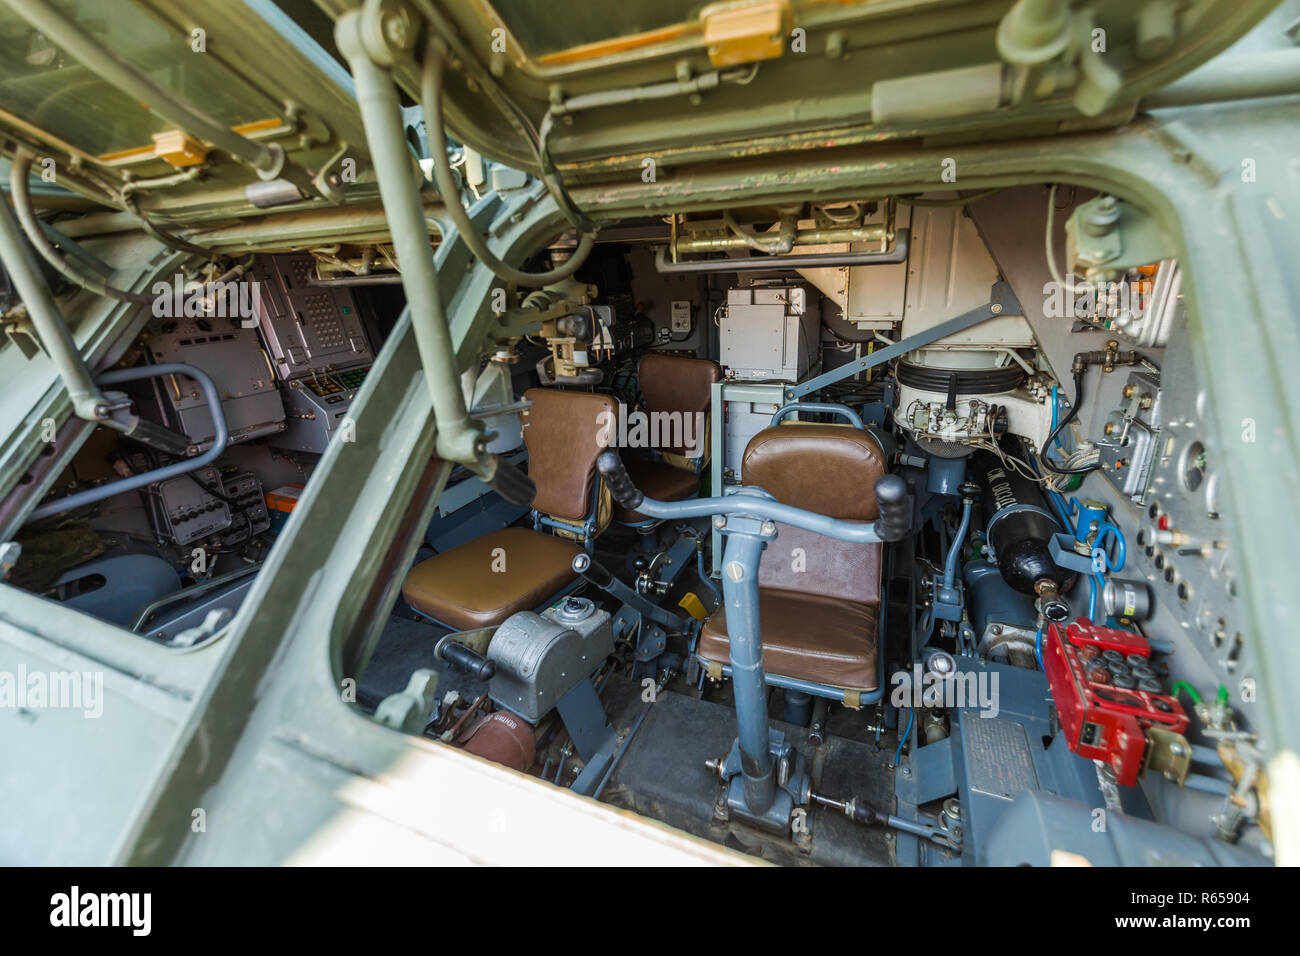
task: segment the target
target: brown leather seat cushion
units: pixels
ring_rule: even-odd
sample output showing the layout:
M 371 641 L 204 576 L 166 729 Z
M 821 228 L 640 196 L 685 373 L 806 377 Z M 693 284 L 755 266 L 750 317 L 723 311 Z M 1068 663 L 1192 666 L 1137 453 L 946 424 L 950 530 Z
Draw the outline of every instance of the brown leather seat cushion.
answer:
M 634 485 L 648 497 L 665 501 L 676 501 L 690 497 L 698 492 L 699 476 L 691 471 L 673 466 L 662 461 L 650 460 L 625 459 L 625 465 Z M 647 516 L 631 510 L 616 502 L 614 506 L 614 520 L 624 523 L 634 523 L 649 520 Z
M 574 542 L 523 528 L 512 527 L 492 532 L 415 565 L 403 583 L 403 596 L 412 607 L 451 627 L 462 630 L 496 625 L 517 611 L 533 609 L 560 590 L 576 576 L 569 565 L 582 548 Z
M 820 595 L 773 589 L 760 589 L 759 611 L 762 634 L 764 666 L 768 673 L 861 692 L 876 690 L 877 685 L 877 643 L 878 607 Z M 725 607 L 720 607 L 709 619 L 702 630 L 697 653 L 705 662 L 730 664 Z

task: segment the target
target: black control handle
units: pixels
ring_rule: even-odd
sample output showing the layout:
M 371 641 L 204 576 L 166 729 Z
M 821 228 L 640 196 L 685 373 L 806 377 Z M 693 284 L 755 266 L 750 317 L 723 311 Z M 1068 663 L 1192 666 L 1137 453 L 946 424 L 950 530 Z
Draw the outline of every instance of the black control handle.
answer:
M 912 506 L 905 481 L 899 475 L 884 475 L 875 483 L 875 492 L 880 515 L 874 525 L 875 530 L 881 540 L 887 542 L 896 541 L 906 537 L 910 529 Z
M 454 668 L 480 681 L 489 681 L 495 674 L 497 664 L 481 655 L 469 647 L 451 640 L 442 640 L 438 646 L 438 656 Z
M 614 579 L 613 573 L 596 561 L 588 554 L 584 552 L 575 556 L 571 564 L 572 570 L 580 575 L 598 587 L 605 589 L 610 587 Z
M 622 506 L 632 511 L 636 511 L 642 503 L 645 497 L 632 481 L 618 453 L 614 451 L 605 451 L 600 454 L 597 460 L 597 467 L 610 489 L 612 497 Z
M 494 473 L 487 483 L 499 496 L 514 504 L 531 506 L 536 496 L 536 485 L 528 475 L 512 463 L 497 455 Z
M 617 579 L 609 569 L 597 562 L 585 551 L 575 556 L 571 564 L 572 570 L 597 587 L 605 591 L 621 603 L 673 633 L 684 633 L 689 627 L 688 620 L 658 606 L 630 586 Z
M 192 442 L 188 436 L 140 417 L 136 417 L 124 433 L 125 436 L 150 448 L 178 458 L 187 458 Z

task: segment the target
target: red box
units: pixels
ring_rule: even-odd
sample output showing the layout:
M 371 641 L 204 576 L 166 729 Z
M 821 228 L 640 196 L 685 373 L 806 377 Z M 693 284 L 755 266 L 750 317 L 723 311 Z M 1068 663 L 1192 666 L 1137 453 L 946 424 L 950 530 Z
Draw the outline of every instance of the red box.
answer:
M 1044 638 L 1043 661 L 1061 724 L 1071 751 L 1085 758 L 1104 761 L 1112 767 L 1120 784 L 1134 786 L 1143 766 L 1147 727 L 1156 726 L 1182 734 L 1190 721 L 1176 698 L 1137 689 L 1126 689 L 1088 679 L 1087 663 L 1107 650 L 1150 658 L 1150 645 L 1138 634 L 1098 626 L 1080 618 L 1066 627 L 1053 623 Z

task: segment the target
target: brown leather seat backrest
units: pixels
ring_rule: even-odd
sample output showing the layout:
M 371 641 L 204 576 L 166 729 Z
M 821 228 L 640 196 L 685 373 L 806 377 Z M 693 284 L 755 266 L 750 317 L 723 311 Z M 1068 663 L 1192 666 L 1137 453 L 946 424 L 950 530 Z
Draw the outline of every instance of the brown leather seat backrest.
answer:
M 542 513 L 570 521 L 582 522 L 591 510 L 591 494 L 597 456 L 607 447 L 607 438 L 611 433 L 610 422 L 616 427 L 617 405 L 611 396 L 557 389 L 534 388 L 527 391 L 524 396 L 534 404 L 522 414 L 524 439 L 529 453 L 528 473 L 538 489 L 532 506 Z
M 878 442 L 863 430 L 837 425 L 794 423 L 766 428 L 751 439 L 742 461 L 742 483 L 763 488 L 783 503 L 843 520 L 874 521 L 879 515 L 874 489 L 875 481 L 886 473 L 885 456 Z M 877 544 L 851 544 L 778 523 L 778 539 L 768 546 L 760 565 L 760 586 L 818 593 L 873 604 L 879 601 L 881 547 Z
M 718 363 L 703 359 L 695 359 L 651 352 L 641 358 L 638 368 L 638 383 L 649 412 L 680 413 L 684 415 L 707 414 L 710 405 L 712 384 L 722 380 L 722 371 Z M 702 449 L 689 449 L 695 453 L 688 455 L 688 450 L 679 447 L 662 449 L 671 453 L 696 458 L 702 453 Z M 697 430 L 692 426 L 690 433 L 702 438 L 704 431 L 702 427 Z

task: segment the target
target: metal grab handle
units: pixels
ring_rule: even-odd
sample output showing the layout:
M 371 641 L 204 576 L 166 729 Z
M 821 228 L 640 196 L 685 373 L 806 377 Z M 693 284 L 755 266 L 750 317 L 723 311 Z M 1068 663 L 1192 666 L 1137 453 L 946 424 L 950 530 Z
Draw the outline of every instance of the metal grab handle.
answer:
M 769 425 L 776 426 L 784 417 L 793 412 L 813 412 L 839 415 L 847 419 L 851 425 L 860 430 L 864 430 L 865 426 L 860 416 L 847 406 L 836 403 L 804 402 L 794 402 L 783 406 L 772 417 Z
M 229 438 L 229 432 L 216 385 L 209 375 L 197 367 L 184 363 L 161 363 L 107 372 L 95 378 L 98 384 L 107 385 L 175 374 L 185 375 L 198 383 L 208 406 L 215 432 L 211 447 L 201 455 L 67 496 L 47 503 L 33 510 L 28 519 L 34 521 L 100 501 L 114 496 L 200 469 L 215 461 L 225 451 Z
M 597 468 L 608 484 L 616 501 L 652 518 L 671 519 L 734 514 L 746 514 L 780 522 L 840 540 L 856 543 L 875 543 L 898 540 L 906 536 L 910 526 L 911 508 L 905 482 L 898 475 L 885 475 L 876 481 L 875 490 L 880 509 L 880 518 L 872 524 L 851 522 L 812 512 L 779 502 L 759 488 L 744 487 L 735 495 L 668 502 L 645 497 L 633 484 L 617 452 L 605 451 L 597 458 Z

